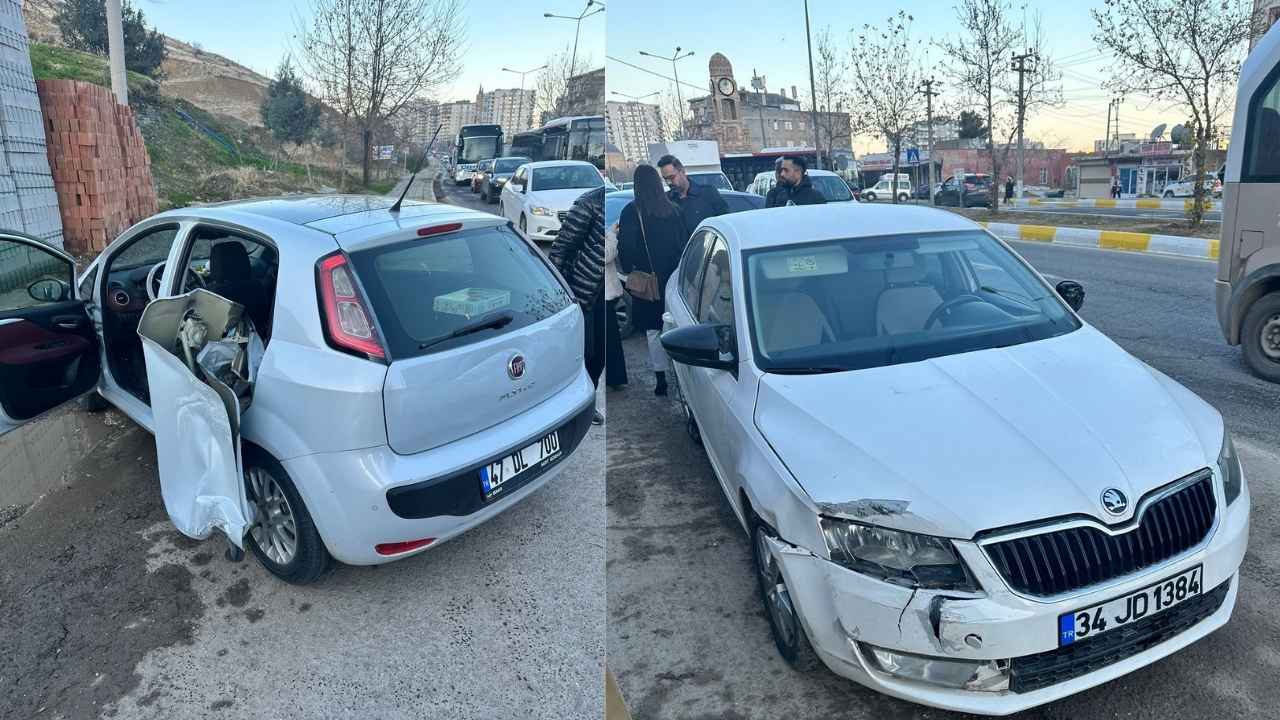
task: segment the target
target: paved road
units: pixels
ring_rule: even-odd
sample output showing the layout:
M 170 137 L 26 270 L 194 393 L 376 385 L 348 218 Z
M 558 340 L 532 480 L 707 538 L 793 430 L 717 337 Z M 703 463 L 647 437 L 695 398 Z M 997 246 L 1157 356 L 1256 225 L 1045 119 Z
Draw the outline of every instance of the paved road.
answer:
M 446 202 L 497 215 L 501 215 L 500 204 L 487 204 L 482 201 L 479 194 L 472 194 L 468 186 L 457 186 L 446 178 L 442 184 L 443 196 L 440 200 Z
M 626 343 L 631 386 L 608 394 L 608 653 L 627 702 L 636 720 L 723 718 L 742 720 L 772 718 L 957 718 L 961 716 L 886 698 L 822 670 L 797 674 L 776 654 L 750 571 L 748 543 L 720 491 L 703 452 L 689 441 L 675 406 L 652 395 L 652 375 L 641 368 L 644 340 L 635 336 Z M 1249 377 L 1236 349 L 1223 346 L 1212 311 L 1212 263 L 1189 260 L 1021 243 L 1018 247 L 1042 272 L 1083 281 L 1088 292 L 1083 315 L 1134 354 L 1182 382 L 1220 408 L 1236 437 L 1253 493 L 1252 543 L 1244 564 L 1240 598 L 1232 622 L 1221 631 L 1174 657 L 1084 694 L 1023 714 L 1022 718 L 1247 718 L 1273 716 L 1280 702 L 1280 611 L 1273 600 L 1280 585 L 1280 522 L 1274 509 L 1280 506 L 1280 423 L 1276 419 L 1280 388 Z
M 250 555 L 241 565 L 225 561 L 222 540 L 191 541 L 175 532 L 164 514 L 151 435 L 113 411 L 85 418 L 101 441 L 71 469 L 67 487 L 50 493 L 15 520 L 0 516 L 0 718 L 356 718 L 599 718 L 603 715 L 604 595 L 604 430 L 594 427 L 556 480 L 497 518 L 426 554 L 381 567 L 338 567 L 317 585 L 296 588 L 272 579 Z

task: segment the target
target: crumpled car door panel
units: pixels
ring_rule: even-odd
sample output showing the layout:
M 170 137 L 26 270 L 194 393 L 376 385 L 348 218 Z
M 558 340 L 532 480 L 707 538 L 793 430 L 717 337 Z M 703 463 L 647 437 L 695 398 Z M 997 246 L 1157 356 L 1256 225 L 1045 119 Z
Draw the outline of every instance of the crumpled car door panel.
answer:
M 190 537 L 203 540 L 220 529 L 236 547 L 243 548 L 243 538 L 253 521 L 253 511 L 245 496 L 240 445 L 240 414 L 248 404 L 214 373 L 206 372 L 197 360 L 198 350 L 219 340 L 243 318 L 244 307 L 201 288 L 180 296 L 157 299 L 148 305 L 139 324 L 154 417 L 158 465 L 163 499 L 168 513 L 177 530 Z M 206 338 L 192 338 L 192 328 L 204 327 Z

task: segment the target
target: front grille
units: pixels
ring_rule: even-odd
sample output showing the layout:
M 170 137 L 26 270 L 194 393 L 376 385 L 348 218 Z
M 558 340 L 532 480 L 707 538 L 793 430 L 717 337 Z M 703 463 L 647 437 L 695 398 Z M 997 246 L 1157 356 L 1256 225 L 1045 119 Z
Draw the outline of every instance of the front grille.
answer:
M 1050 651 L 1012 659 L 1010 663 L 1010 689 L 1016 693 L 1031 692 L 1082 676 L 1143 652 L 1180 634 L 1216 612 L 1222 605 L 1230 587 L 1230 579 L 1210 592 L 1183 602 L 1167 610 L 1092 638 Z
M 985 548 L 996 569 L 1014 590 L 1036 596 L 1054 596 L 1126 575 L 1179 555 L 1203 540 L 1213 524 L 1216 508 L 1210 472 L 1204 470 L 1202 479 L 1148 506 L 1136 527 L 1120 535 L 1112 536 L 1095 527 L 1078 527 L 1047 532 L 989 544 Z

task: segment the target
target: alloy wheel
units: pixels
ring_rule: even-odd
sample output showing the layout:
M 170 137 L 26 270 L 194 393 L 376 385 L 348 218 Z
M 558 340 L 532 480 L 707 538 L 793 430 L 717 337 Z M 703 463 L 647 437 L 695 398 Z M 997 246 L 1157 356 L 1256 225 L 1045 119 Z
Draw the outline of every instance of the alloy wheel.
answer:
M 267 557 L 279 565 L 288 565 L 297 554 L 298 538 L 297 525 L 291 505 L 276 479 L 263 467 L 253 467 L 247 470 L 249 493 L 249 500 L 255 505 L 256 513 L 255 522 L 250 531 L 253 540 Z
M 758 525 L 755 531 L 756 553 L 756 570 L 767 609 L 773 622 L 773 626 L 778 635 L 779 644 L 789 647 L 795 646 L 799 625 L 799 621 L 784 581 L 769 548 L 768 537 L 762 526 Z

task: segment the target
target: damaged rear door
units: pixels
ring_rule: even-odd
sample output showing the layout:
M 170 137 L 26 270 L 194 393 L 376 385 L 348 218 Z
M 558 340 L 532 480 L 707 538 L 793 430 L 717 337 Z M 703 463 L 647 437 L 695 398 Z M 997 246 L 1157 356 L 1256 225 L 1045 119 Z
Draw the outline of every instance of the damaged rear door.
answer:
M 220 529 L 237 548 L 243 548 L 243 536 L 253 522 L 253 510 L 246 497 L 240 445 L 240 418 L 251 402 L 255 373 L 264 349 L 246 316 L 243 306 L 206 290 L 198 289 L 182 295 L 154 300 L 146 307 L 139 324 L 154 417 L 158 467 L 165 508 L 176 528 L 186 536 L 202 540 Z

